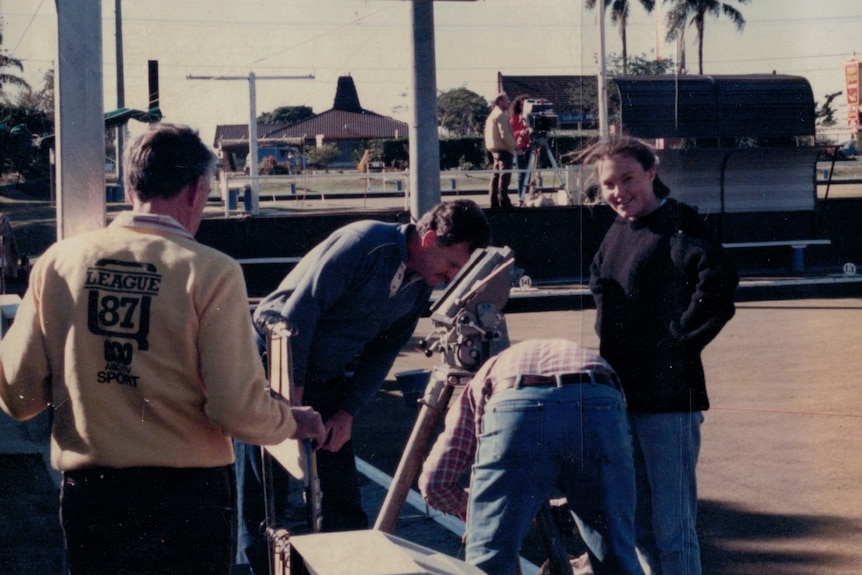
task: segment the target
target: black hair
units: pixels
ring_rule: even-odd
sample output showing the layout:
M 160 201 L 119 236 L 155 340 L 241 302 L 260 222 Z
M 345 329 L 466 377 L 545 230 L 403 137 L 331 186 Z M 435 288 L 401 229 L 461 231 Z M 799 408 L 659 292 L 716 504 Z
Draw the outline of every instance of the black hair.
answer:
M 448 246 L 459 243 L 466 242 L 470 251 L 487 247 L 491 241 L 491 228 L 486 216 L 480 207 L 474 201 L 463 199 L 440 203 L 420 218 L 416 225 L 417 231 L 421 237 L 426 232 L 432 230 L 436 232 L 439 245 Z

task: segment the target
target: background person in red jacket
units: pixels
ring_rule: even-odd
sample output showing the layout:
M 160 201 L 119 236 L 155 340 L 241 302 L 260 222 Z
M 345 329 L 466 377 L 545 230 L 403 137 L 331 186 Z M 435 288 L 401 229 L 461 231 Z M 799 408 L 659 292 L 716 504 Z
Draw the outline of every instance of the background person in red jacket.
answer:
M 523 115 L 523 108 L 524 102 L 528 97 L 525 95 L 520 95 L 512 101 L 509 112 L 509 120 L 516 143 L 515 158 L 517 167 L 519 171 L 518 176 L 518 206 L 523 207 L 526 193 L 525 182 L 529 158 L 530 146 L 530 131 L 526 119 Z

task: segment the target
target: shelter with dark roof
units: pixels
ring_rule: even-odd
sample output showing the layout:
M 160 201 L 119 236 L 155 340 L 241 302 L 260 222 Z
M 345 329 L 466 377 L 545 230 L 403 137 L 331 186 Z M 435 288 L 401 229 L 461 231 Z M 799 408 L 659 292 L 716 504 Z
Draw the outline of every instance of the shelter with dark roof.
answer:
M 259 158 L 263 159 L 268 155 L 275 155 L 277 161 L 281 161 L 280 153 L 302 152 L 309 147 L 333 144 L 339 148 L 340 156 L 329 165 L 334 168 L 355 166 L 369 142 L 377 139 L 408 138 L 408 124 L 366 109 L 361 106 L 356 86 L 351 76 L 338 77 L 336 92 L 332 108 L 303 121 L 287 125 L 282 124 L 258 125 Z M 237 169 L 236 162 L 240 152 L 248 154 L 248 124 L 220 125 L 216 128 L 214 147 L 221 152 L 222 159 L 227 169 Z
M 595 76 L 566 75 L 558 76 L 540 76 L 536 75 L 510 76 L 498 72 L 497 77 L 498 92 L 504 92 L 512 99 L 520 95 L 525 95 L 532 99 L 543 100 L 553 105 L 553 109 L 559 120 L 559 128 L 563 130 L 595 130 L 597 126 L 597 80 Z

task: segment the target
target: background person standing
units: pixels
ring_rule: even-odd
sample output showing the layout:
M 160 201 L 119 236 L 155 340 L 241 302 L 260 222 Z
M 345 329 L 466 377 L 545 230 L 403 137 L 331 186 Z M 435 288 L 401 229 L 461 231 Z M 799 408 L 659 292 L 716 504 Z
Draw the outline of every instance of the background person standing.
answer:
M 649 144 L 631 137 L 613 137 L 602 140 L 586 151 L 584 165 L 594 163 L 602 197 L 617 215 L 592 262 L 590 287 L 597 307 L 596 329 L 600 339 L 600 352 L 619 375 L 626 395 L 634 442 L 634 457 L 638 491 L 636 523 L 637 546 L 660 575 L 701 575 L 701 559 L 696 527 L 697 503 L 696 468 L 700 448 L 702 412 L 709 408 L 701 352 L 735 314 L 734 295 L 739 280 L 735 267 L 696 211 L 668 197 L 670 192 L 657 175 L 658 158 Z
M 517 146 L 515 155 L 518 171 L 518 207 L 523 207 L 526 193 L 525 183 L 530 156 L 530 129 L 523 115 L 523 108 L 524 102 L 528 97 L 525 95 L 519 95 L 512 101 L 509 112 L 509 120 Z
M 505 93 L 500 93 L 495 99 L 490 113 L 486 120 L 484 127 L 484 142 L 487 150 L 491 153 L 493 160 L 492 168 L 493 172 L 490 183 L 489 190 L 490 208 L 511 208 L 512 204 L 508 196 L 508 189 L 511 179 L 511 172 L 514 162 L 514 152 L 516 148 L 516 143 L 509 120 L 508 111 L 511 102 Z

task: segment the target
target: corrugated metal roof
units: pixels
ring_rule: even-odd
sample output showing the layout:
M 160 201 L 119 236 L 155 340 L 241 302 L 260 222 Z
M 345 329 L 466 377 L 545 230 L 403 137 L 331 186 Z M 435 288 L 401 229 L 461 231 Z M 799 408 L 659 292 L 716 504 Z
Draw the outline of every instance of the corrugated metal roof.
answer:
M 225 125 L 217 125 L 214 140 L 214 146 L 218 147 L 220 142 L 236 142 L 243 141 L 248 142 L 248 124 L 229 124 Z M 281 124 L 265 124 L 259 123 L 257 126 L 258 140 L 280 139 L 286 138 L 282 131 L 289 125 Z
M 684 76 L 636 76 L 611 78 L 619 90 L 621 122 L 624 131 L 634 136 L 649 138 L 716 138 L 812 136 L 815 132 L 815 103 L 810 85 L 805 78 L 796 76 L 763 75 Z

